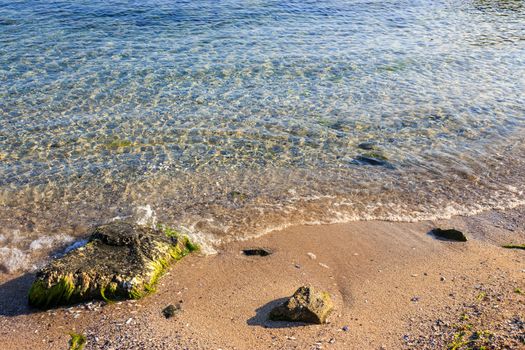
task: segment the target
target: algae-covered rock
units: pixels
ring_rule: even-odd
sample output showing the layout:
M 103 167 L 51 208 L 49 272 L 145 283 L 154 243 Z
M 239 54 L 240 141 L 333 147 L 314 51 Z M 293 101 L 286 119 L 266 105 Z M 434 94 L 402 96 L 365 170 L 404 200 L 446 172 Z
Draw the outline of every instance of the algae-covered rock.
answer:
M 464 233 L 458 230 L 454 229 L 446 229 L 436 228 L 431 231 L 432 236 L 433 235 L 439 239 L 454 240 L 452 241 L 466 242 L 467 238 Z
M 29 292 L 29 302 L 32 306 L 44 308 L 94 299 L 137 299 L 152 291 L 157 280 L 167 267 L 171 261 L 180 259 L 195 248 L 186 237 L 181 237 L 171 234 L 167 235 L 162 231 L 123 222 L 116 222 L 100 226 L 94 230 L 85 246 L 72 251 L 52 262 L 37 273 L 36 278 Z
M 334 307 L 330 296 L 327 292 L 319 291 L 309 286 L 302 286 L 286 301 L 272 310 L 269 315 L 269 319 L 276 321 L 287 321 L 313 323 L 319 324 L 326 323 L 327 318 L 332 311 Z

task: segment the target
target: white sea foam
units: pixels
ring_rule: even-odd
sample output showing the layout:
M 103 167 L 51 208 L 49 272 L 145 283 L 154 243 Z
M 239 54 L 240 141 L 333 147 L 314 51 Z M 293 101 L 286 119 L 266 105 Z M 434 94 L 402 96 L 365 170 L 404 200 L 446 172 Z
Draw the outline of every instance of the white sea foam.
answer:
M 137 206 L 134 210 L 133 218 L 137 224 L 144 226 L 156 227 L 157 223 L 157 217 L 154 210 L 152 208 L 150 204 L 148 204 L 144 206 Z
M 87 244 L 89 240 L 87 239 L 82 239 L 77 241 L 65 248 L 63 253 L 65 254 L 70 252 L 81 247 L 82 247 Z
M 0 270 L 1 270 L 7 273 L 14 273 L 20 270 L 28 269 L 28 265 L 30 260 L 30 255 L 17 248 L 1 247 L 0 250 Z
M 32 250 L 48 249 L 56 247 L 61 244 L 65 244 L 73 241 L 74 237 L 67 235 L 55 235 L 53 236 L 43 236 L 35 240 L 30 243 L 29 249 Z

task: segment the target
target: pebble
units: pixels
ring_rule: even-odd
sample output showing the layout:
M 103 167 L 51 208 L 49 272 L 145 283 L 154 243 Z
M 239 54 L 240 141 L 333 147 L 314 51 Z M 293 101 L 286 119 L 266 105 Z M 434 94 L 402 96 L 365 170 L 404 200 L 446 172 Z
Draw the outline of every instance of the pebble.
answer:
M 314 253 L 308 252 L 307 255 L 313 260 L 317 259 L 316 258 L 316 255 Z
M 349 331 L 349 327 L 348 326 L 344 326 L 343 325 L 342 330 L 346 332 Z
M 166 307 L 162 310 L 162 314 L 163 314 L 166 319 L 167 317 L 167 319 L 172 317 L 179 313 L 181 310 L 182 312 L 182 300 L 177 304 L 175 305 L 171 304 Z

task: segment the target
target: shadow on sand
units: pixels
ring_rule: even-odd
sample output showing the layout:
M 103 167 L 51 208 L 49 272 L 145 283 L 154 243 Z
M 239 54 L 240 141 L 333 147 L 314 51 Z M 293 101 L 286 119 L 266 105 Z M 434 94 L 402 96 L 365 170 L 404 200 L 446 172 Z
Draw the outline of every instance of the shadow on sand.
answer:
M 256 315 L 251 318 L 247 320 L 247 324 L 251 326 L 259 326 L 265 328 L 284 328 L 299 327 L 306 326 L 306 323 L 298 322 L 274 321 L 269 320 L 268 317 L 271 310 L 275 307 L 285 302 L 289 298 L 282 298 L 275 300 L 271 301 L 255 310 Z
M 29 290 L 35 278 L 36 272 L 31 273 L 25 273 L 20 276 L 0 284 L 0 316 L 12 316 L 25 315 L 40 312 L 43 310 L 37 308 L 33 308 L 28 305 L 28 296 Z M 61 257 L 73 249 L 75 249 L 87 242 L 86 238 L 81 237 L 72 244 L 68 243 L 58 247 L 48 255 L 53 259 Z M 0 275 L 2 272 L 0 269 Z
M 13 279 L 7 281 L 0 285 L 0 316 L 15 316 L 29 314 L 41 311 L 40 310 L 32 308 L 28 305 L 28 292 L 34 279 L 34 273 L 27 273 Z

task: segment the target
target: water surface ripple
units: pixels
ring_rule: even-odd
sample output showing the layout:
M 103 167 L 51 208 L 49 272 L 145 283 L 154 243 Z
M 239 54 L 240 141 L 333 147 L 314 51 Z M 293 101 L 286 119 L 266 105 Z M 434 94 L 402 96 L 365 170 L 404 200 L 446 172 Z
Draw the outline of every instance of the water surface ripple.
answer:
M 256 236 L 273 228 L 300 223 L 323 223 L 367 219 L 418 220 L 473 213 L 490 208 L 508 208 L 524 202 L 525 149 L 523 144 L 525 117 L 525 2 L 518 0 L 304 1 L 174 0 L 108 1 L 0 0 L 0 268 L 8 272 L 29 264 L 37 255 L 85 233 L 90 226 L 118 217 L 153 218 L 178 227 L 211 248 L 219 242 Z

